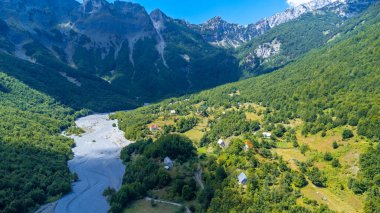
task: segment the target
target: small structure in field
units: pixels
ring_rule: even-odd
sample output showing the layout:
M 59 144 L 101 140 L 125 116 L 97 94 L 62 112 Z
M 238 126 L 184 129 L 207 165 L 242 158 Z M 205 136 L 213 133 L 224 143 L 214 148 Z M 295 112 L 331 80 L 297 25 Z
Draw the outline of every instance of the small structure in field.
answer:
M 218 142 L 217 142 L 220 147 L 225 148 L 226 145 L 224 140 L 223 139 L 219 139 Z
M 271 133 L 269 132 L 264 132 L 262 133 L 263 137 L 264 138 L 271 138 Z
M 171 109 L 170 114 L 175 115 L 176 114 L 176 110 L 172 110 Z
M 243 172 L 238 176 L 238 180 L 239 184 L 245 185 L 247 182 L 247 177 L 245 173 Z
M 159 127 L 157 125 L 153 124 L 149 127 L 150 132 L 151 131 L 158 131 L 159 129 Z
M 174 166 L 174 164 L 172 160 L 168 157 L 165 157 L 164 160 L 165 167 L 164 168 L 168 170 Z
M 253 148 L 254 147 L 252 142 L 248 140 L 246 140 L 245 143 L 244 150 L 246 151 Z

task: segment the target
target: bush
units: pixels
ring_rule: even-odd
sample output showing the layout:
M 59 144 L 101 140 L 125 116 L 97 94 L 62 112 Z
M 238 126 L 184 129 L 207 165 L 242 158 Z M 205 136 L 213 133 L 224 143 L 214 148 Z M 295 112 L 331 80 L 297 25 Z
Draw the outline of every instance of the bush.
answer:
M 310 150 L 309 146 L 305 144 L 302 144 L 300 147 L 300 151 L 303 155 L 307 154 L 305 153 Z
M 363 180 L 360 180 L 350 179 L 348 185 L 349 188 L 356 194 L 363 194 L 366 190 L 367 192 L 368 187 L 368 183 Z
M 342 136 L 343 140 L 351 138 L 354 136 L 353 132 L 350 130 L 347 129 L 343 131 Z
M 306 186 L 307 184 L 308 186 L 308 183 L 304 175 L 300 173 L 298 174 L 297 174 L 294 180 L 294 185 L 299 188 L 302 188 Z
M 333 158 L 331 154 L 332 153 L 326 152 L 324 155 L 324 159 L 325 161 L 329 161 L 333 160 Z
M 326 187 L 327 178 L 323 176 L 323 175 L 318 168 L 314 167 L 308 171 L 307 174 L 310 180 L 315 186 L 320 187 Z
M 198 124 L 199 119 L 195 117 L 190 117 L 188 118 L 181 118 L 176 124 L 176 129 L 179 133 L 183 133 L 189 130 L 190 130 Z
M 195 196 L 195 194 L 193 190 L 189 185 L 185 185 L 184 187 L 183 185 L 182 192 L 182 197 L 183 199 L 188 201 L 193 199 Z
M 210 203 L 212 198 L 214 197 L 214 189 L 211 187 L 207 185 L 205 187 L 200 193 L 197 200 L 201 204 L 202 208 L 207 209 Z
M 339 146 L 337 142 L 335 140 L 332 145 L 333 149 L 335 149 L 339 148 Z
M 274 134 L 275 135 L 280 138 L 281 137 L 285 134 L 286 130 L 286 128 L 281 124 L 279 125 L 277 125 L 277 126 L 273 132 Z
M 331 163 L 332 167 L 337 168 L 335 167 L 340 167 L 340 163 L 338 159 L 333 159 Z

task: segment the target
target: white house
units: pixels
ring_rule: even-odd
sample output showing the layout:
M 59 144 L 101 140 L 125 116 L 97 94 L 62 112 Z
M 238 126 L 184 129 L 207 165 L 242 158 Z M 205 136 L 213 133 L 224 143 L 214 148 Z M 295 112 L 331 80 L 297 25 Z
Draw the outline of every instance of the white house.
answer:
M 219 139 L 218 142 L 217 142 L 220 147 L 224 148 L 225 146 L 225 141 L 223 139 Z
M 176 110 L 172 110 L 171 109 L 170 114 L 176 114 Z
M 165 157 L 164 159 L 165 169 L 167 169 L 167 170 L 173 167 L 174 165 L 173 161 L 168 157 Z
M 262 134 L 264 138 L 270 138 L 271 137 L 271 133 L 269 132 L 263 132 L 263 134 Z
M 247 177 L 245 173 L 243 172 L 238 176 L 238 180 L 239 184 L 241 184 L 245 185 L 247 182 Z

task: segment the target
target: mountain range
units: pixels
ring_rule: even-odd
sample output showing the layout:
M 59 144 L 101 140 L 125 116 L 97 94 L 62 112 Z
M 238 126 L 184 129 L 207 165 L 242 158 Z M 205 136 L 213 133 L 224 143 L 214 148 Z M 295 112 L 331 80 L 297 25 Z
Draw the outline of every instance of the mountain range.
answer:
M 120 191 L 108 190 L 111 212 L 122 212 L 138 199 L 148 196 L 148 190 L 161 192 L 171 201 L 192 199 L 190 209 L 194 212 L 355 212 L 379 212 L 380 177 L 378 164 L 380 133 L 379 61 L 380 55 L 380 4 L 378 0 L 318 0 L 285 11 L 247 26 L 229 23 L 218 16 L 200 25 L 172 18 L 158 9 L 148 13 L 141 5 L 122 1 L 84 0 L 82 4 L 74 0 L 1 0 L 0 8 L 0 212 L 33 212 L 39 206 L 56 200 L 71 191 L 71 184 L 81 178 L 69 171 L 67 161 L 73 158 L 74 141 L 62 135 L 63 130 L 70 134 L 80 134 L 84 131 L 76 126 L 75 119 L 90 114 L 137 108 L 136 110 L 115 112 L 111 117 L 117 119 L 113 125 L 123 131 L 128 139 L 141 141 L 124 149 L 120 155 L 128 169 Z M 168 150 L 178 156 L 187 152 L 193 153 L 174 159 L 176 168 L 169 172 L 163 168 L 160 160 L 169 155 Z M 238 186 L 237 178 L 243 172 L 247 176 L 247 187 Z M 226 142 L 224 148 L 216 143 L 221 139 Z M 163 135 L 160 143 L 152 142 Z M 262 137 L 263 133 L 272 137 Z
M 256 37 L 264 34 L 264 33 L 277 26 L 288 22 L 298 18 L 307 13 L 322 13 L 331 12 L 343 17 L 350 17 L 366 9 L 374 1 L 370 0 L 361 1 L 355 0 L 318 0 L 303 4 L 299 6 L 290 8 L 283 12 L 274 15 L 268 18 L 265 18 L 256 23 L 245 26 L 237 24 L 229 23 L 223 20 L 222 17 L 216 17 L 199 26 L 199 30 L 207 41 L 217 46 L 228 48 L 236 48 L 250 41 Z
M 86 0 L 81 4 L 74 0 L 60 1 L 41 0 L 37 1 L 15 0 L 0 1 L 0 49 L 5 61 L 14 63 L 13 69 L 19 68 L 17 72 L 5 69 L 5 72 L 25 81 L 34 88 L 41 90 L 76 109 L 87 108 L 97 111 L 121 109 L 140 105 L 144 103 L 167 97 L 198 91 L 249 76 L 270 72 L 296 59 L 309 50 L 322 45 L 339 33 L 336 29 L 346 20 L 364 10 L 375 0 L 349 1 L 319 0 L 290 9 L 254 24 L 243 26 L 227 23 L 219 17 L 214 18 L 201 25 L 196 25 L 169 17 L 159 10 L 155 10 L 148 14 L 146 10 L 138 4 L 120 1 L 110 3 L 104 0 Z M 310 32 L 317 41 L 295 35 L 288 35 L 293 26 L 305 19 L 310 18 L 302 24 L 312 23 L 322 25 L 324 38 L 321 42 L 320 32 Z M 295 43 L 292 37 L 301 38 L 310 43 L 308 47 L 291 55 L 285 54 L 303 43 L 302 41 Z M 38 67 L 40 75 L 26 71 L 22 66 Z M 288 30 L 278 30 L 277 34 L 273 35 L 283 24 L 288 24 Z M 108 97 L 106 107 L 98 97 Z M 326 25 L 320 23 L 321 18 L 325 23 L 332 22 Z M 51 84 L 62 85 L 59 87 L 48 86 Z M 89 94 L 86 102 L 81 101 Z M 301 28 L 299 33 L 305 32 Z M 70 98 L 66 91 L 70 91 Z

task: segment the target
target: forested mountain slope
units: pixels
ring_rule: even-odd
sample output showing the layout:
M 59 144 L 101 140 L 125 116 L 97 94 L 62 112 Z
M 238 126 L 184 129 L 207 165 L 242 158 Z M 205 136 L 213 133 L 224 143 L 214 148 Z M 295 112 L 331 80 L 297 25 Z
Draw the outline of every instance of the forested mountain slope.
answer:
M 141 5 L 122 1 L 110 3 L 105 0 L 87 0 L 80 3 L 74 0 L 47 0 L 35 1 L 11 0 L 0 2 L 0 37 L 1 65 L 25 71 L 10 73 L 14 70 L 6 69 L 8 73 L 32 87 L 42 91 L 62 102 L 76 108 L 88 108 L 94 111 L 109 111 L 135 107 L 144 103 L 169 97 L 187 94 L 238 80 L 243 77 L 254 76 L 273 71 L 297 59 L 312 49 L 322 46 L 345 31 L 344 27 L 349 20 L 356 20 L 367 8 L 379 0 L 353 0 L 339 1 L 321 0 L 287 10 L 248 28 L 227 23 L 219 19 L 200 25 L 194 25 L 182 20 L 177 20 L 169 17 L 159 10 L 148 13 Z M 215 47 L 215 39 L 225 39 L 225 35 L 234 43 L 238 42 L 241 47 L 235 50 Z M 28 61 L 30 69 L 39 68 L 39 75 L 33 76 L 34 71 L 22 68 Z M 245 38 L 241 41 L 236 41 L 237 38 Z
M 53 61 L 49 61 L 50 65 L 35 64 L 17 58 L 5 53 L 0 53 L 0 68 L 5 73 L 17 79 L 32 88 L 49 96 L 74 109 L 79 110 L 86 108 L 96 112 L 100 112 L 137 107 L 140 104 L 134 99 L 128 98 L 125 93 L 121 92 L 115 87 L 98 77 L 83 73 L 79 73 L 75 70 L 61 63 Z
M 153 146 L 150 141 L 141 141 L 134 146 L 125 149 L 123 159 L 133 174 L 151 178 L 131 182 L 126 175 L 124 188 L 111 197 L 112 211 L 117 212 L 128 206 L 135 200 L 144 197 L 149 189 L 150 195 L 173 199 L 194 200 L 197 193 L 197 204 L 191 203 L 194 209 L 212 212 L 248 211 L 257 212 L 323 212 L 338 211 L 353 212 L 357 211 L 374 212 L 379 211 L 378 197 L 379 193 L 379 169 L 376 158 L 379 154 L 380 128 L 380 29 L 379 14 L 377 13 L 348 31 L 339 40 L 332 42 L 320 49 L 311 51 L 302 58 L 275 72 L 177 99 L 172 99 L 133 111 L 116 113 L 113 117 L 119 119 L 119 127 L 126 132 L 126 138 L 139 140 L 149 138 L 157 139 Z M 152 177 L 149 168 L 158 168 L 163 165 L 160 147 L 172 151 L 179 148 L 169 141 L 189 141 L 185 139 L 168 140 L 167 134 L 179 134 L 191 138 L 197 150 L 197 158 L 182 159 L 180 155 L 191 154 L 193 149 L 188 149 L 189 153 L 166 154 L 175 159 L 177 167 L 167 173 L 161 171 Z M 204 189 L 200 187 L 192 187 L 192 182 L 182 175 L 191 173 L 191 168 L 203 172 Z M 246 187 L 238 183 L 238 178 L 243 171 L 247 177 Z M 148 129 L 152 125 L 159 125 L 158 130 Z
M 377 5 L 376 1 L 369 2 L 352 1 L 347 6 L 346 11 L 343 15 L 328 7 L 312 12 L 306 13 L 296 19 L 277 26 L 266 32 L 260 36 L 256 36 L 236 50 L 240 62 L 240 66 L 245 76 L 256 76 L 265 73 L 271 72 L 301 57 L 310 50 L 320 47 L 339 38 L 349 31 L 362 24 L 366 20 L 377 20 L 373 17 L 377 15 L 379 7 Z
M 233 23 L 229 23 L 220 17 L 215 17 L 200 25 L 192 26 L 200 31 L 205 40 L 211 43 L 211 44 L 225 48 L 236 48 L 241 46 L 281 25 L 298 19 L 306 14 L 322 15 L 326 13 L 334 14 L 339 18 L 343 20 L 352 17 L 365 10 L 373 3 L 378 0 L 313 0 L 294 7 L 291 7 L 284 11 L 276 14 L 270 17 L 264 18 L 256 23 L 249 24 L 245 26 Z
M 130 100 L 136 101 L 141 105 L 145 102 L 201 90 L 229 82 L 238 80 L 240 75 L 237 59 L 228 52 L 215 47 L 206 42 L 199 33 L 188 27 L 186 23 L 168 17 L 158 10 L 149 15 L 142 5 L 129 2 L 117 1 L 111 3 L 105 0 L 86 0 L 81 4 L 74 0 L 48 0 L 34 1 L 13 0 L 0 2 L 0 51 L 25 61 L 47 67 L 40 72 L 50 75 L 52 71 L 56 70 L 70 83 L 77 85 L 82 84 L 89 87 L 80 92 L 81 96 L 95 97 L 86 99 L 93 105 L 103 105 L 105 110 L 93 106 L 94 110 L 108 111 L 116 108 L 120 108 L 115 100 L 121 100 L 127 109 L 132 104 Z M 107 96 L 115 106 L 107 109 L 104 103 L 100 103 L 98 96 Z M 49 81 L 54 84 L 63 84 L 57 76 Z M 81 102 L 80 98 L 74 95 L 70 101 Z M 111 93 L 117 93 L 124 97 L 112 97 Z M 61 101 L 66 101 L 67 97 L 63 97 Z
M 58 103 L 53 99 L 29 87 L 18 80 L 5 74 L 4 72 L 0 72 L 0 156 L 1 160 L 0 169 L 0 212 L 29 212 L 33 210 L 36 204 L 42 204 L 59 196 L 70 191 L 72 178 L 67 166 L 67 161 L 71 155 L 72 140 L 60 135 L 62 130 L 72 125 L 75 117 L 80 114 L 73 110 Z

